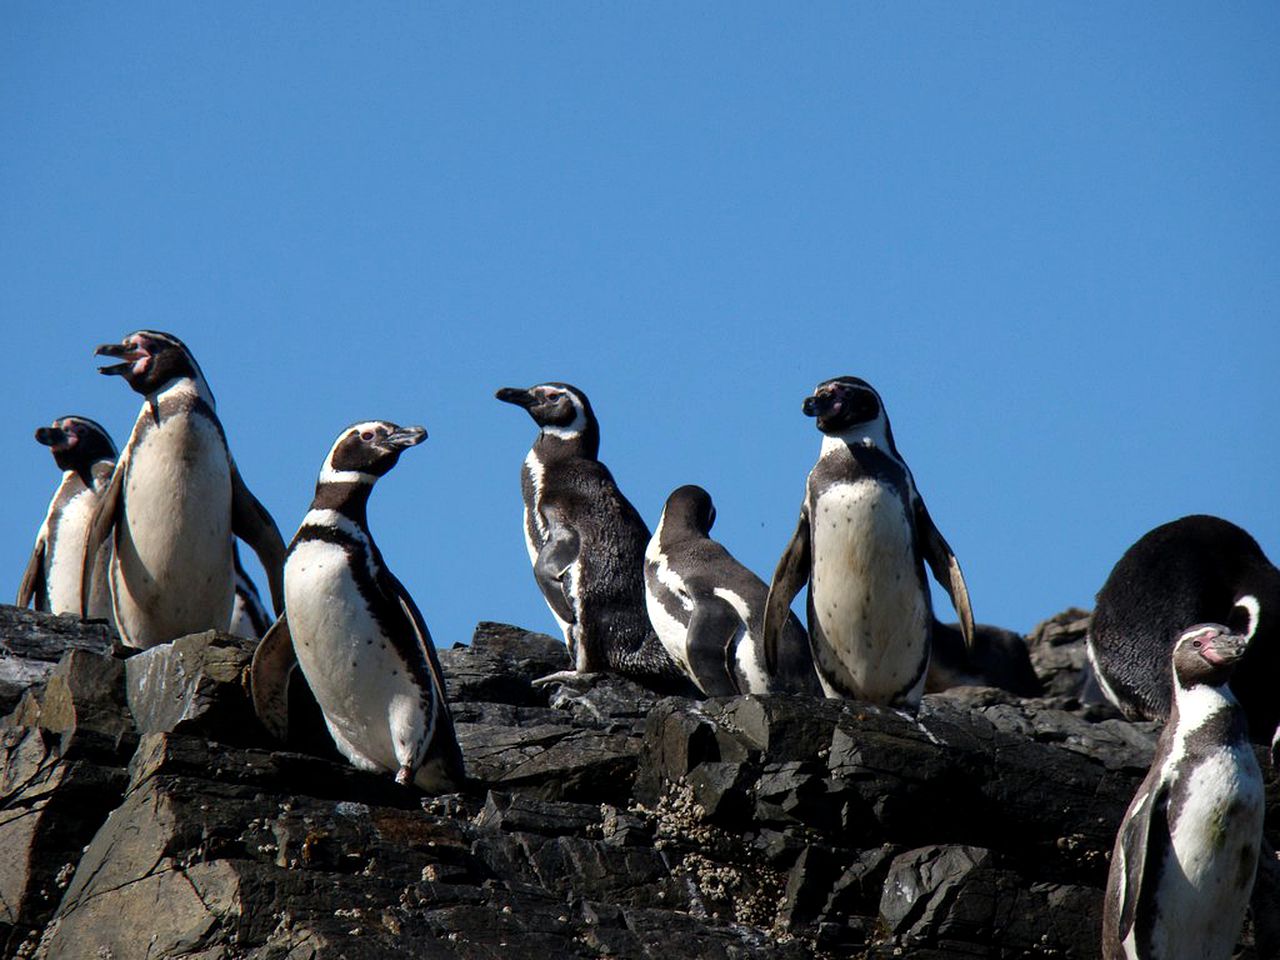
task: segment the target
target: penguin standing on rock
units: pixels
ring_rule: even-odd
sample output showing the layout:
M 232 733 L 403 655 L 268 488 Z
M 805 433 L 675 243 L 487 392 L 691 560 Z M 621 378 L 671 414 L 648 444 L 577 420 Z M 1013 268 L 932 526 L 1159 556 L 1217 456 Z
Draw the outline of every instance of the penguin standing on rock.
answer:
M 412 783 L 428 792 L 449 792 L 460 787 L 465 779 L 462 757 L 446 700 L 441 670 L 433 643 L 417 606 L 386 565 L 368 527 L 367 504 L 375 482 L 395 466 L 402 452 L 427 438 L 423 427 L 401 427 L 386 421 L 368 421 L 345 429 L 332 446 L 319 477 L 313 502 L 289 548 L 284 575 L 286 610 L 257 647 L 251 671 L 254 706 L 267 728 L 284 740 L 288 733 L 288 679 L 294 663 L 300 666 L 338 749 L 359 770 L 394 772 L 398 784 Z
M 655 687 L 688 688 L 687 678 L 666 652 L 649 623 L 645 606 L 644 555 L 650 536 L 643 519 L 618 488 L 608 468 L 598 460 L 599 426 L 586 394 L 566 383 L 547 382 L 527 389 L 505 387 L 496 392 L 497 399 L 524 408 L 541 429 L 523 465 L 524 535 L 535 578 L 554 617 L 561 626 L 576 672 L 614 671 Z
M 23 608 L 33 603 L 36 610 L 58 614 L 66 613 L 111 620 L 111 599 L 106 576 L 111 547 L 105 544 L 97 553 L 95 573 L 88 586 L 87 603 L 82 598 L 85 545 L 97 501 L 110 484 L 118 453 L 106 430 L 93 420 L 73 415 L 54 419 L 52 426 L 36 429 L 35 440 L 49 447 L 63 477 L 51 500 L 18 592 L 17 605 Z
M 930 658 L 930 640 L 934 622 L 924 567 L 926 560 L 938 581 L 946 588 L 959 615 L 964 641 L 971 646 L 974 628 L 967 588 L 953 551 L 936 528 L 895 445 L 880 396 L 864 379 L 840 376 L 821 383 L 803 405 L 805 415 L 815 417 L 823 438 L 820 457 L 808 476 L 799 522 L 773 576 L 764 620 L 764 644 L 769 670 L 773 670 L 792 598 L 808 580 L 808 631 L 817 673 L 828 697 L 848 697 L 893 706 L 916 707 L 922 694 Z
M 1245 716 L 1227 683 L 1248 645 L 1246 638 L 1214 623 L 1190 627 L 1176 640 L 1172 655 L 1173 692 L 1171 712 L 1157 744 L 1153 765 L 1127 809 L 1115 842 L 1104 906 L 1102 943 L 1104 960 L 1228 960 L 1237 944 L 1255 876 L 1262 834 L 1265 799 L 1262 775 L 1248 737 Z
M 821 695 L 804 628 L 792 614 L 783 629 L 775 671 L 766 670 L 762 628 L 768 587 L 709 536 L 716 514 L 710 495 L 700 486 L 688 485 L 676 489 L 667 499 L 659 525 L 647 548 L 645 559 L 646 599 L 650 620 L 672 659 L 684 669 L 704 693 L 711 696 L 791 692 Z
M 205 629 L 227 630 L 231 620 L 235 590 L 232 537 L 239 536 L 255 549 L 267 573 L 276 610 L 283 604 L 281 573 L 285 545 L 273 520 L 243 482 L 228 448 L 210 389 L 190 350 L 173 334 L 143 330 L 96 349 L 96 353 L 122 361 L 99 369 L 102 374 L 121 376 L 145 400 L 108 487 L 98 503 L 86 547 L 83 582 L 90 584 L 99 546 L 111 537 L 113 548 L 109 580 L 115 617 L 121 638 L 127 646 L 145 648 Z
M 1191 515 L 1157 527 L 1135 542 L 1116 564 L 1099 592 L 1087 639 L 1088 656 L 1105 697 L 1129 717 L 1162 720 L 1170 714 L 1173 688 L 1169 654 L 1182 631 L 1195 623 L 1222 622 L 1249 639 L 1247 651 L 1230 684 L 1246 715 L 1254 742 L 1269 743 L 1280 724 L 1280 699 L 1275 688 L 1280 674 L 1280 570 L 1269 561 L 1253 537 L 1239 527 L 1215 516 Z

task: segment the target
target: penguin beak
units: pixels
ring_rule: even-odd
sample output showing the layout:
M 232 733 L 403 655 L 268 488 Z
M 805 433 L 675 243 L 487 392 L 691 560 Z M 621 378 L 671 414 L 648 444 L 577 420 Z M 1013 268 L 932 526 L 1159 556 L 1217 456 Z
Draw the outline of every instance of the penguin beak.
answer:
M 1200 651 L 1202 656 L 1209 662 L 1215 665 L 1227 665 L 1235 662 L 1243 655 L 1249 642 L 1243 635 L 1214 631 L 1205 635 Z
M 421 426 L 412 426 L 410 427 L 402 427 L 391 433 L 386 439 L 386 444 L 401 450 L 418 445 L 426 439 L 428 435 L 426 429 Z
M 839 412 L 841 404 L 840 397 L 832 392 L 814 394 L 806 398 L 803 403 L 802 408 L 804 415 L 811 417 L 821 418 L 835 412 Z
M 38 443 L 48 446 L 56 450 L 67 446 L 68 434 L 59 427 L 40 427 L 35 432 L 35 438 Z
M 99 367 L 99 372 L 104 375 L 125 375 L 133 369 L 133 364 L 138 360 L 148 356 L 146 352 L 124 343 L 104 344 L 97 347 L 93 353 L 97 356 L 119 357 L 126 362 Z
M 537 399 L 533 393 L 527 389 L 504 387 L 495 393 L 496 399 L 528 409 L 536 403 Z

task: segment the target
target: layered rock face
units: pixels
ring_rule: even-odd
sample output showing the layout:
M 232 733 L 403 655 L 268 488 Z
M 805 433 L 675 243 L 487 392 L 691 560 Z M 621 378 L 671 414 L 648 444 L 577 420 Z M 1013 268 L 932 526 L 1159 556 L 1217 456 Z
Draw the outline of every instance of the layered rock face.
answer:
M 226 635 L 200 634 L 120 660 L 103 628 L 0 607 L 0 697 L 11 712 L 0 733 L 0 934 L 4 956 L 63 958 L 598 958 L 1096 958 L 1108 855 L 1121 816 L 1150 761 L 1156 730 L 1078 702 L 1083 614 L 1056 617 L 1031 637 L 1032 657 L 1051 696 L 1031 701 L 976 687 L 927 696 L 916 718 L 864 705 L 800 698 L 662 699 L 620 678 L 596 675 L 539 688 L 531 680 L 568 666 L 562 643 L 512 627 L 481 623 L 471 645 L 441 652 L 472 790 L 435 799 L 351 768 L 317 738 L 314 754 L 283 751 L 258 727 L 241 681 L 253 644 Z M 1267 832 L 1274 843 L 1280 830 L 1272 773 Z M 1261 957 L 1249 927 L 1244 956 Z

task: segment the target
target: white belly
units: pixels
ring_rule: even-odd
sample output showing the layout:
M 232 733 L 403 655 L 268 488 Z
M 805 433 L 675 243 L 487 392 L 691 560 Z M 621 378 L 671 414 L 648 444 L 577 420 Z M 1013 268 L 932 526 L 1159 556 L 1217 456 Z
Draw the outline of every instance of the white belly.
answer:
M 1264 798 L 1260 770 L 1249 746 L 1237 750 L 1223 748 L 1218 754 L 1193 770 L 1187 800 L 1176 822 L 1170 823 L 1178 868 L 1166 869 L 1161 878 L 1157 901 L 1161 906 L 1153 934 L 1152 953 L 1164 960 L 1229 960 L 1238 940 L 1252 884 L 1263 820 Z M 1246 872 L 1248 876 L 1243 894 L 1238 886 Z
M 687 648 L 687 625 L 671 614 L 655 593 L 649 581 L 652 577 L 674 594 L 688 615 L 692 613 L 694 604 L 681 578 L 670 569 L 658 546 L 658 535 L 654 535 L 646 549 L 645 593 L 646 607 L 650 623 L 668 655 L 687 676 L 693 676 L 689 666 Z
M 861 699 L 884 703 L 901 692 L 917 674 L 927 640 L 930 609 L 927 594 L 920 589 L 916 567 L 913 528 L 898 494 L 873 479 L 837 484 L 826 489 L 812 506 L 811 519 L 813 562 L 811 590 L 814 614 L 827 643 L 816 651 L 823 670 L 839 678 Z
M 223 443 L 214 426 L 203 417 L 172 417 L 147 433 L 132 454 L 124 480 L 123 515 L 118 517 L 111 585 L 119 629 L 127 644 L 145 648 L 186 634 L 211 629 L 227 630 L 234 600 L 234 576 L 232 555 L 230 466 Z
M 352 576 L 345 551 L 335 544 L 317 541 L 300 542 L 289 555 L 284 574 L 286 610 L 296 656 L 340 749 L 354 764 L 364 769 L 396 771 L 416 748 L 426 722 L 420 689 L 371 616 Z
M 46 558 L 46 580 L 50 612 L 57 614 L 70 613 L 78 616 L 81 611 L 81 593 L 85 544 L 88 530 L 97 500 L 96 493 L 85 490 L 63 505 L 55 537 L 51 537 L 51 547 Z M 111 618 L 111 606 L 107 583 L 110 547 L 108 542 L 100 551 L 95 564 L 87 613 L 92 618 Z

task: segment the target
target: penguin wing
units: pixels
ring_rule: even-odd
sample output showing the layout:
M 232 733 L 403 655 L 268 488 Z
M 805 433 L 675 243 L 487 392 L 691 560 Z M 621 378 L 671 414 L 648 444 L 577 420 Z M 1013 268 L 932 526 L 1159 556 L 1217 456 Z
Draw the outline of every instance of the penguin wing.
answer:
M 776 568 L 770 585 L 766 602 L 763 630 L 763 643 L 768 671 L 771 675 L 776 671 L 778 643 L 790 614 L 791 602 L 809 577 L 811 560 L 811 532 L 807 502 L 802 508 L 798 524 Z
M 118 461 L 108 484 L 98 498 L 86 533 L 85 550 L 82 565 L 81 598 L 81 618 L 87 618 L 92 589 L 95 562 L 101 547 L 113 530 L 122 496 L 123 480 L 129 458 L 125 455 Z
M 36 610 L 47 610 L 47 586 L 44 563 L 47 545 L 45 533 L 43 529 L 37 539 L 20 584 L 15 604 L 20 608 L 26 608 L 34 598 Z
M 256 647 L 250 669 L 250 689 L 254 710 L 264 727 L 278 740 L 287 741 L 289 729 L 288 695 L 290 676 L 298 664 L 286 615 L 282 614 L 266 633 Z
M 246 542 L 256 552 L 267 576 L 274 610 L 278 616 L 284 612 L 283 569 L 286 553 L 286 548 L 277 526 L 266 509 L 249 490 L 240 475 L 236 464 L 231 461 L 232 490 L 232 530 L 235 535 Z
M 550 606 L 561 619 L 570 624 L 577 622 L 573 599 L 569 593 L 566 573 L 578 556 L 580 548 L 580 539 L 575 529 L 551 520 L 547 539 L 540 549 L 534 568 L 535 577 L 541 590 Z
M 1171 840 L 1168 822 L 1169 789 L 1160 785 L 1145 797 L 1146 810 L 1134 808 L 1122 825 L 1117 846 L 1123 852 L 1124 862 L 1123 888 L 1120 895 L 1118 940 L 1123 943 L 1137 923 L 1139 910 L 1144 900 L 1143 882 L 1158 883 L 1161 864 Z
M 696 683 L 709 696 L 731 696 L 740 693 L 728 666 L 732 659 L 734 637 L 744 630 L 744 623 L 730 604 L 719 598 L 698 600 L 690 617 L 686 638 L 686 652 L 690 670 Z
M 967 587 L 960 567 L 953 551 L 932 520 L 922 499 L 916 494 L 914 501 L 916 546 L 918 552 L 925 557 L 935 578 L 947 591 L 960 620 L 961 631 L 968 649 L 973 649 L 975 628 L 973 615 Z
M 419 609 L 400 581 L 383 566 L 379 574 L 379 587 L 387 594 L 396 600 L 412 628 L 418 647 L 429 670 L 435 699 L 434 712 L 436 726 L 434 734 L 427 746 L 427 752 L 436 751 L 442 762 L 446 776 L 459 788 L 465 781 L 465 770 L 462 756 L 447 704 L 443 674 L 436 649 Z

